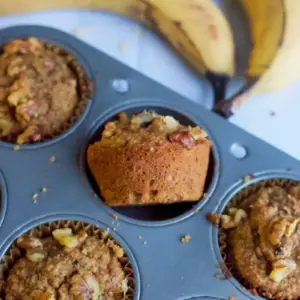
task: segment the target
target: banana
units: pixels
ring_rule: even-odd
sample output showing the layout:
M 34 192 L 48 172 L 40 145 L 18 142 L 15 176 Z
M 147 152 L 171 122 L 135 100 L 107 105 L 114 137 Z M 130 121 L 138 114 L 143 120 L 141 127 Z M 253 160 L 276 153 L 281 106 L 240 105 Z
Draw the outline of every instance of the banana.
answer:
M 244 9 L 248 17 L 251 28 L 252 39 L 253 47 L 251 52 L 249 64 L 247 72 L 247 76 L 256 78 L 262 75 L 269 67 L 276 55 L 284 34 L 284 5 L 282 0 L 238 0 L 241 5 Z
M 285 88 L 300 78 L 300 60 L 298 59 L 300 51 L 300 41 L 299 37 L 300 19 L 300 1 L 290 0 L 284 0 L 284 5 L 286 22 L 284 35 L 282 43 L 271 65 L 262 76 L 249 90 L 233 99 L 231 105 L 230 109 L 232 113 L 235 113 L 244 102 L 255 96 L 262 94 L 276 92 Z
M 187 61 L 202 73 L 210 72 L 222 75 L 233 76 L 235 71 L 235 50 L 233 38 L 230 26 L 225 17 L 212 0 L 117 0 L 11 0 L 7 1 L 0 1 L 0 15 L 4 15 L 44 10 L 65 8 L 98 9 L 105 10 L 124 15 L 139 21 L 158 30 Z

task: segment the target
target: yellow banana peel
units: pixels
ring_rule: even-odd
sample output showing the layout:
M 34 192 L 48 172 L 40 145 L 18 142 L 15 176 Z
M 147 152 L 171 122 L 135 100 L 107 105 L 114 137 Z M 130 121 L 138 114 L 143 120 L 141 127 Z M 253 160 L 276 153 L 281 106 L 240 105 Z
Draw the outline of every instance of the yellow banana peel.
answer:
M 261 77 L 249 90 L 235 98 L 232 103 L 232 113 L 236 112 L 243 103 L 253 97 L 262 94 L 276 92 L 286 88 L 300 77 L 300 58 L 299 60 L 300 46 L 299 32 L 300 26 L 300 1 L 290 0 L 284 0 L 285 20 L 285 28 L 282 42 L 270 67 L 263 73 Z
M 96 9 L 106 10 L 127 16 L 140 21 L 160 31 L 163 35 L 186 59 L 193 66 L 202 73 L 211 72 L 222 75 L 233 76 L 235 68 L 234 53 L 234 42 L 230 26 L 225 17 L 212 0 L 113 0 L 10 0 L 8 1 L 0 1 L 0 15 L 4 15 L 44 10 L 67 8 Z

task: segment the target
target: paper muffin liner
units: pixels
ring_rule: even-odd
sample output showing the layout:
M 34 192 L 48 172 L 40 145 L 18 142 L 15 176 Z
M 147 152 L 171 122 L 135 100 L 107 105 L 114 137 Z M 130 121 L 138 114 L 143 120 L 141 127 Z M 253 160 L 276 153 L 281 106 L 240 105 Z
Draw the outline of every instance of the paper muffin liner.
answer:
M 228 272 L 227 277 L 233 277 L 241 283 L 241 287 L 246 289 L 251 292 L 255 296 L 260 296 L 269 299 L 283 300 L 284 298 L 275 297 L 272 293 L 259 288 L 252 288 L 250 284 L 243 278 L 235 268 L 233 256 L 231 252 L 231 247 L 227 245 L 229 244 L 228 241 L 229 236 L 227 231 L 221 228 L 220 227 L 218 235 L 219 243 L 219 248 L 226 268 L 226 272 Z M 252 201 L 244 201 L 261 188 L 265 188 L 277 186 L 287 189 L 300 184 L 298 181 L 291 179 L 266 179 L 251 184 L 240 191 L 231 199 L 227 205 L 222 213 L 223 214 L 227 212 L 229 208 L 237 207 L 240 208 L 246 207 L 250 205 Z M 224 278 L 226 275 L 224 273 Z
M 95 225 L 90 224 L 79 221 L 60 220 L 42 224 L 26 232 L 21 236 L 27 236 L 41 238 L 52 237 L 52 233 L 55 229 L 64 228 L 71 228 L 75 234 L 79 232 L 79 231 L 83 230 L 88 233 L 89 236 L 95 236 L 110 243 L 121 247 L 113 238 L 109 236 L 108 231 L 101 229 Z M 0 298 L 3 297 L 3 287 L 9 271 L 19 258 L 23 256 L 17 244 L 16 239 L 10 247 L 2 258 L 0 264 Z M 134 272 L 129 259 L 125 253 L 123 257 L 119 259 L 125 273 L 125 278 L 127 285 L 126 291 L 124 288 L 124 295 L 123 300 L 133 300 L 134 298 L 135 281 L 134 276 Z
M 49 50 L 57 55 L 62 56 L 66 64 L 74 74 L 77 83 L 78 101 L 74 109 L 72 116 L 63 124 L 59 130 L 50 135 L 44 136 L 41 141 L 47 140 L 56 137 L 60 135 L 72 127 L 76 121 L 78 121 L 83 114 L 87 106 L 87 100 L 92 97 L 93 89 L 93 85 L 91 80 L 89 80 L 87 73 L 84 67 L 78 58 L 76 58 L 73 54 L 54 42 L 48 41 L 41 38 L 37 38 L 38 40 L 43 42 L 45 49 Z M 9 142 L 16 143 L 15 136 L 10 136 L 2 139 L 3 140 Z M 22 40 L 29 40 L 26 38 Z M 2 48 L 5 44 L 0 46 Z
M 79 100 L 75 108 L 73 116 L 63 126 L 60 131 L 53 136 L 54 137 L 61 134 L 67 130 L 80 118 L 83 113 L 85 109 L 87 104 L 87 100 L 92 96 L 93 89 L 91 80 L 89 80 L 85 70 L 83 66 L 79 60 L 66 50 L 59 46 L 53 43 L 45 42 L 45 47 L 55 53 L 59 55 L 64 57 L 66 62 L 68 66 L 74 73 L 76 77 L 77 83 L 77 88 L 79 95 Z

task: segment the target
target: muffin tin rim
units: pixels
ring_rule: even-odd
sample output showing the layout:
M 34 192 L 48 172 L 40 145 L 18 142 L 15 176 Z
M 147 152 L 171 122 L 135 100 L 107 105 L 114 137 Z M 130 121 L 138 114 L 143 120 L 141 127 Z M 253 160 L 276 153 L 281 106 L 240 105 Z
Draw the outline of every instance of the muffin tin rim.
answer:
M 147 227 L 157 227 L 171 225 L 178 223 L 187 219 L 200 211 L 207 204 L 214 193 L 218 184 L 220 175 L 220 156 L 216 141 L 215 141 L 214 136 L 206 124 L 191 112 L 178 105 L 171 106 L 168 102 L 164 102 L 162 99 L 146 97 L 133 98 L 118 104 L 104 111 L 91 125 L 88 132 L 86 142 L 81 149 L 80 160 L 80 169 L 91 192 L 97 195 L 97 199 L 102 207 L 109 215 L 115 214 L 122 220 L 130 224 Z M 212 152 L 214 159 L 214 173 L 206 196 L 195 202 L 192 208 L 181 214 L 173 218 L 159 221 L 148 221 L 132 218 L 115 211 L 113 207 L 109 207 L 94 190 L 87 174 L 88 167 L 86 161 L 86 154 L 91 138 L 97 131 L 103 125 L 111 118 L 115 117 L 120 112 L 136 108 L 142 110 L 142 109 L 153 108 L 166 109 L 173 111 L 186 118 L 206 131 L 208 134 L 209 139 L 212 143 Z
M 0 46 L 0 53 L 3 47 L 8 43 L 18 39 L 27 39 L 31 37 L 34 37 L 46 43 L 53 44 L 64 50 L 75 58 L 79 63 L 83 69 L 87 78 L 87 80 L 94 81 L 93 73 L 89 64 L 82 56 L 81 54 L 67 43 L 62 40 L 51 37 L 46 38 L 44 35 L 36 34 L 13 34 L 12 36 L 10 32 L 10 35 L 5 35 L 1 37 Z M 14 148 L 14 146 L 20 146 L 21 149 L 26 150 L 34 150 L 50 146 L 57 143 L 66 138 L 74 132 L 82 123 L 87 116 L 91 108 L 92 104 L 92 100 L 95 98 L 96 92 L 94 91 L 90 97 L 86 100 L 86 104 L 84 109 L 82 113 L 78 119 L 68 129 L 63 131 L 62 133 L 44 141 L 28 144 L 22 144 L 20 145 L 14 142 L 7 142 L 0 139 L 0 147 L 10 148 Z M 36 27 L 33 25 L 21 25 L 19 26 L 13 26 L 1 29 L 4 30 L 16 30 L 19 28 L 27 28 Z M 38 26 L 45 29 L 54 29 L 49 27 L 43 26 Z
M 0 222 L 0 228 L 5 218 L 7 210 L 7 199 L 8 199 L 6 183 L 2 170 L 0 170 L 0 184 L 1 196 L 0 194 L 1 200 L 0 198 L 1 204 Z
M 18 237 L 24 234 L 38 226 L 44 224 L 57 221 L 77 221 L 82 222 L 86 224 L 94 225 L 101 230 L 106 230 L 109 226 L 102 222 L 84 215 L 76 214 L 51 214 L 36 218 L 24 223 L 11 233 L 3 242 L 0 246 L 0 261 L 10 248 L 12 244 L 16 241 Z M 139 300 L 141 292 L 141 282 L 140 273 L 137 261 L 133 253 L 130 248 L 125 241 L 119 234 L 114 231 L 110 230 L 108 235 L 114 240 L 124 249 L 125 253 L 128 258 L 133 271 L 134 277 L 134 281 L 135 285 L 134 290 L 133 300 Z
M 214 211 L 217 215 L 221 215 L 224 210 L 233 197 L 245 188 L 251 185 L 264 180 L 270 180 L 283 179 L 299 181 L 300 184 L 300 173 L 290 171 L 279 169 L 281 170 L 272 170 L 259 172 L 255 173 L 253 178 L 246 182 L 243 178 L 239 180 L 227 189 L 221 198 Z M 211 225 L 210 231 L 211 243 L 211 247 L 213 254 L 214 259 L 217 264 L 223 264 L 227 267 L 221 253 L 219 241 L 219 228 L 215 226 Z M 239 282 L 235 277 L 230 275 L 230 277 L 224 280 L 229 280 L 232 285 L 240 292 L 249 298 L 255 300 L 259 299 L 264 300 L 268 299 L 260 296 L 256 296 L 252 295 L 250 291 Z

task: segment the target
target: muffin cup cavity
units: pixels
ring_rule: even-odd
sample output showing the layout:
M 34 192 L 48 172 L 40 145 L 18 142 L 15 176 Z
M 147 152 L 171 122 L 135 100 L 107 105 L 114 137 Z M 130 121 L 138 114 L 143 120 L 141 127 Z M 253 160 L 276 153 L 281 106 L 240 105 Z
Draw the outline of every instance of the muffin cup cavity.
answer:
M 126 107 L 110 113 L 109 115 L 97 122 L 92 130 L 89 138 L 87 147 L 85 148 L 83 156 L 84 162 L 84 171 L 85 169 L 89 181 L 94 191 L 101 201 L 105 204 L 105 202 L 96 182 L 88 165 L 87 160 L 87 150 L 89 146 L 100 140 L 106 123 L 112 121 L 116 120 L 118 114 L 124 112 L 130 117 L 146 110 L 149 111 L 153 111 L 162 116 L 172 116 L 181 124 L 187 126 L 198 126 L 208 133 L 208 138 L 212 145 L 210 153 L 207 176 L 205 182 L 204 191 L 203 195 L 199 201 L 187 201 L 179 203 L 167 204 L 158 204 L 118 206 L 110 207 L 106 206 L 109 210 L 114 211 L 119 213 L 121 218 L 124 216 L 126 220 L 135 222 L 136 220 L 140 223 L 147 224 L 153 223 L 154 220 L 158 224 L 164 224 L 170 222 L 175 222 L 186 217 L 199 210 L 208 200 L 214 189 L 218 176 L 218 167 L 219 163 L 215 145 L 207 128 L 201 124 L 200 120 L 194 120 L 188 116 L 170 108 L 155 106 L 141 106 L 139 107 Z
M 76 234 L 83 230 L 90 236 L 95 236 L 100 239 L 104 239 L 114 244 L 115 245 L 119 246 L 116 240 L 111 237 L 108 232 L 94 225 L 80 221 L 64 220 L 58 220 L 45 223 L 31 229 L 20 236 L 18 238 L 22 237 L 22 236 L 38 238 L 43 238 L 52 237 L 52 232 L 57 229 L 71 228 L 74 234 Z M 3 298 L 3 286 L 8 275 L 8 273 L 11 268 L 23 255 L 17 245 L 17 239 L 11 244 L 11 245 L 3 256 L 0 263 L 0 294 Z M 123 300 L 133 300 L 135 292 L 135 279 L 134 272 L 129 258 L 124 251 L 124 256 L 118 259 L 125 273 L 125 279 L 127 283 L 127 289 L 124 293 Z
M 14 144 L 21 144 L 23 148 L 33 148 L 50 144 L 65 137 L 73 131 L 83 120 L 90 105 L 89 101 L 93 92 L 92 82 L 89 78 L 91 74 L 85 66 L 73 51 L 54 41 L 34 36 L 25 36 L 7 40 L 1 45 L 0 55 L 7 56 L 9 73 L 2 76 L 3 82 L 1 87 L 0 96 L 7 100 L 7 105 L 1 107 L 0 116 L 2 119 L 2 131 L 6 132 L 0 140 L 0 144 L 10 147 Z M 55 93 L 57 100 L 50 103 L 36 104 L 35 99 L 40 99 L 45 98 L 45 92 L 50 97 L 49 91 Z M 65 76 L 65 80 L 53 77 L 53 83 L 55 88 L 45 85 L 46 76 L 54 76 L 59 68 L 61 69 L 61 76 Z M 58 97 L 65 99 L 70 98 L 70 103 L 62 104 L 58 104 Z M 32 58 L 44 55 L 42 64 Z M 53 128 L 46 123 L 52 124 L 51 122 L 60 124 Z M 58 114 L 56 106 L 62 112 Z M 69 118 L 69 110 L 73 112 Z M 5 119 L 4 113 L 10 117 Z M 34 73 L 30 68 L 37 71 Z M 71 104 L 73 108 L 69 108 Z M 50 89 L 47 93 L 47 88 Z
M 253 288 L 249 282 L 244 278 L 241 275 L 238 271 L 235 266 L 233 254 L 228 244 L 228 237 L 229 239 L 228 231 L 220 227 L 218 234 L 219 250 L 224 262 L 224 269 L 227 276 L 229 278 L 233 277 L 240 283 L 241 287 L 246 289 L 254 296 L 260 296 L 269 299 L 273 299 L 282 300 L 286 298 L 276 297 L 271 293 L 261 288 Z M 257 192 L 260 188 L 276 187 L 280 187 L 286 189 L 299 185 L 299 181 L 295 179 L 281 178 L 273 178 L 269 179 L 263 179 L 250 184 L 239 191 L 233 196 L 227 204 L 223 211 L 219 212 L 222 214 L 229 214 L 229 209 L 234 208 L 239 208 L 242 203 L 250 196 Z M 250 201 L 243 204 L 247 206 L 252 204 Z

